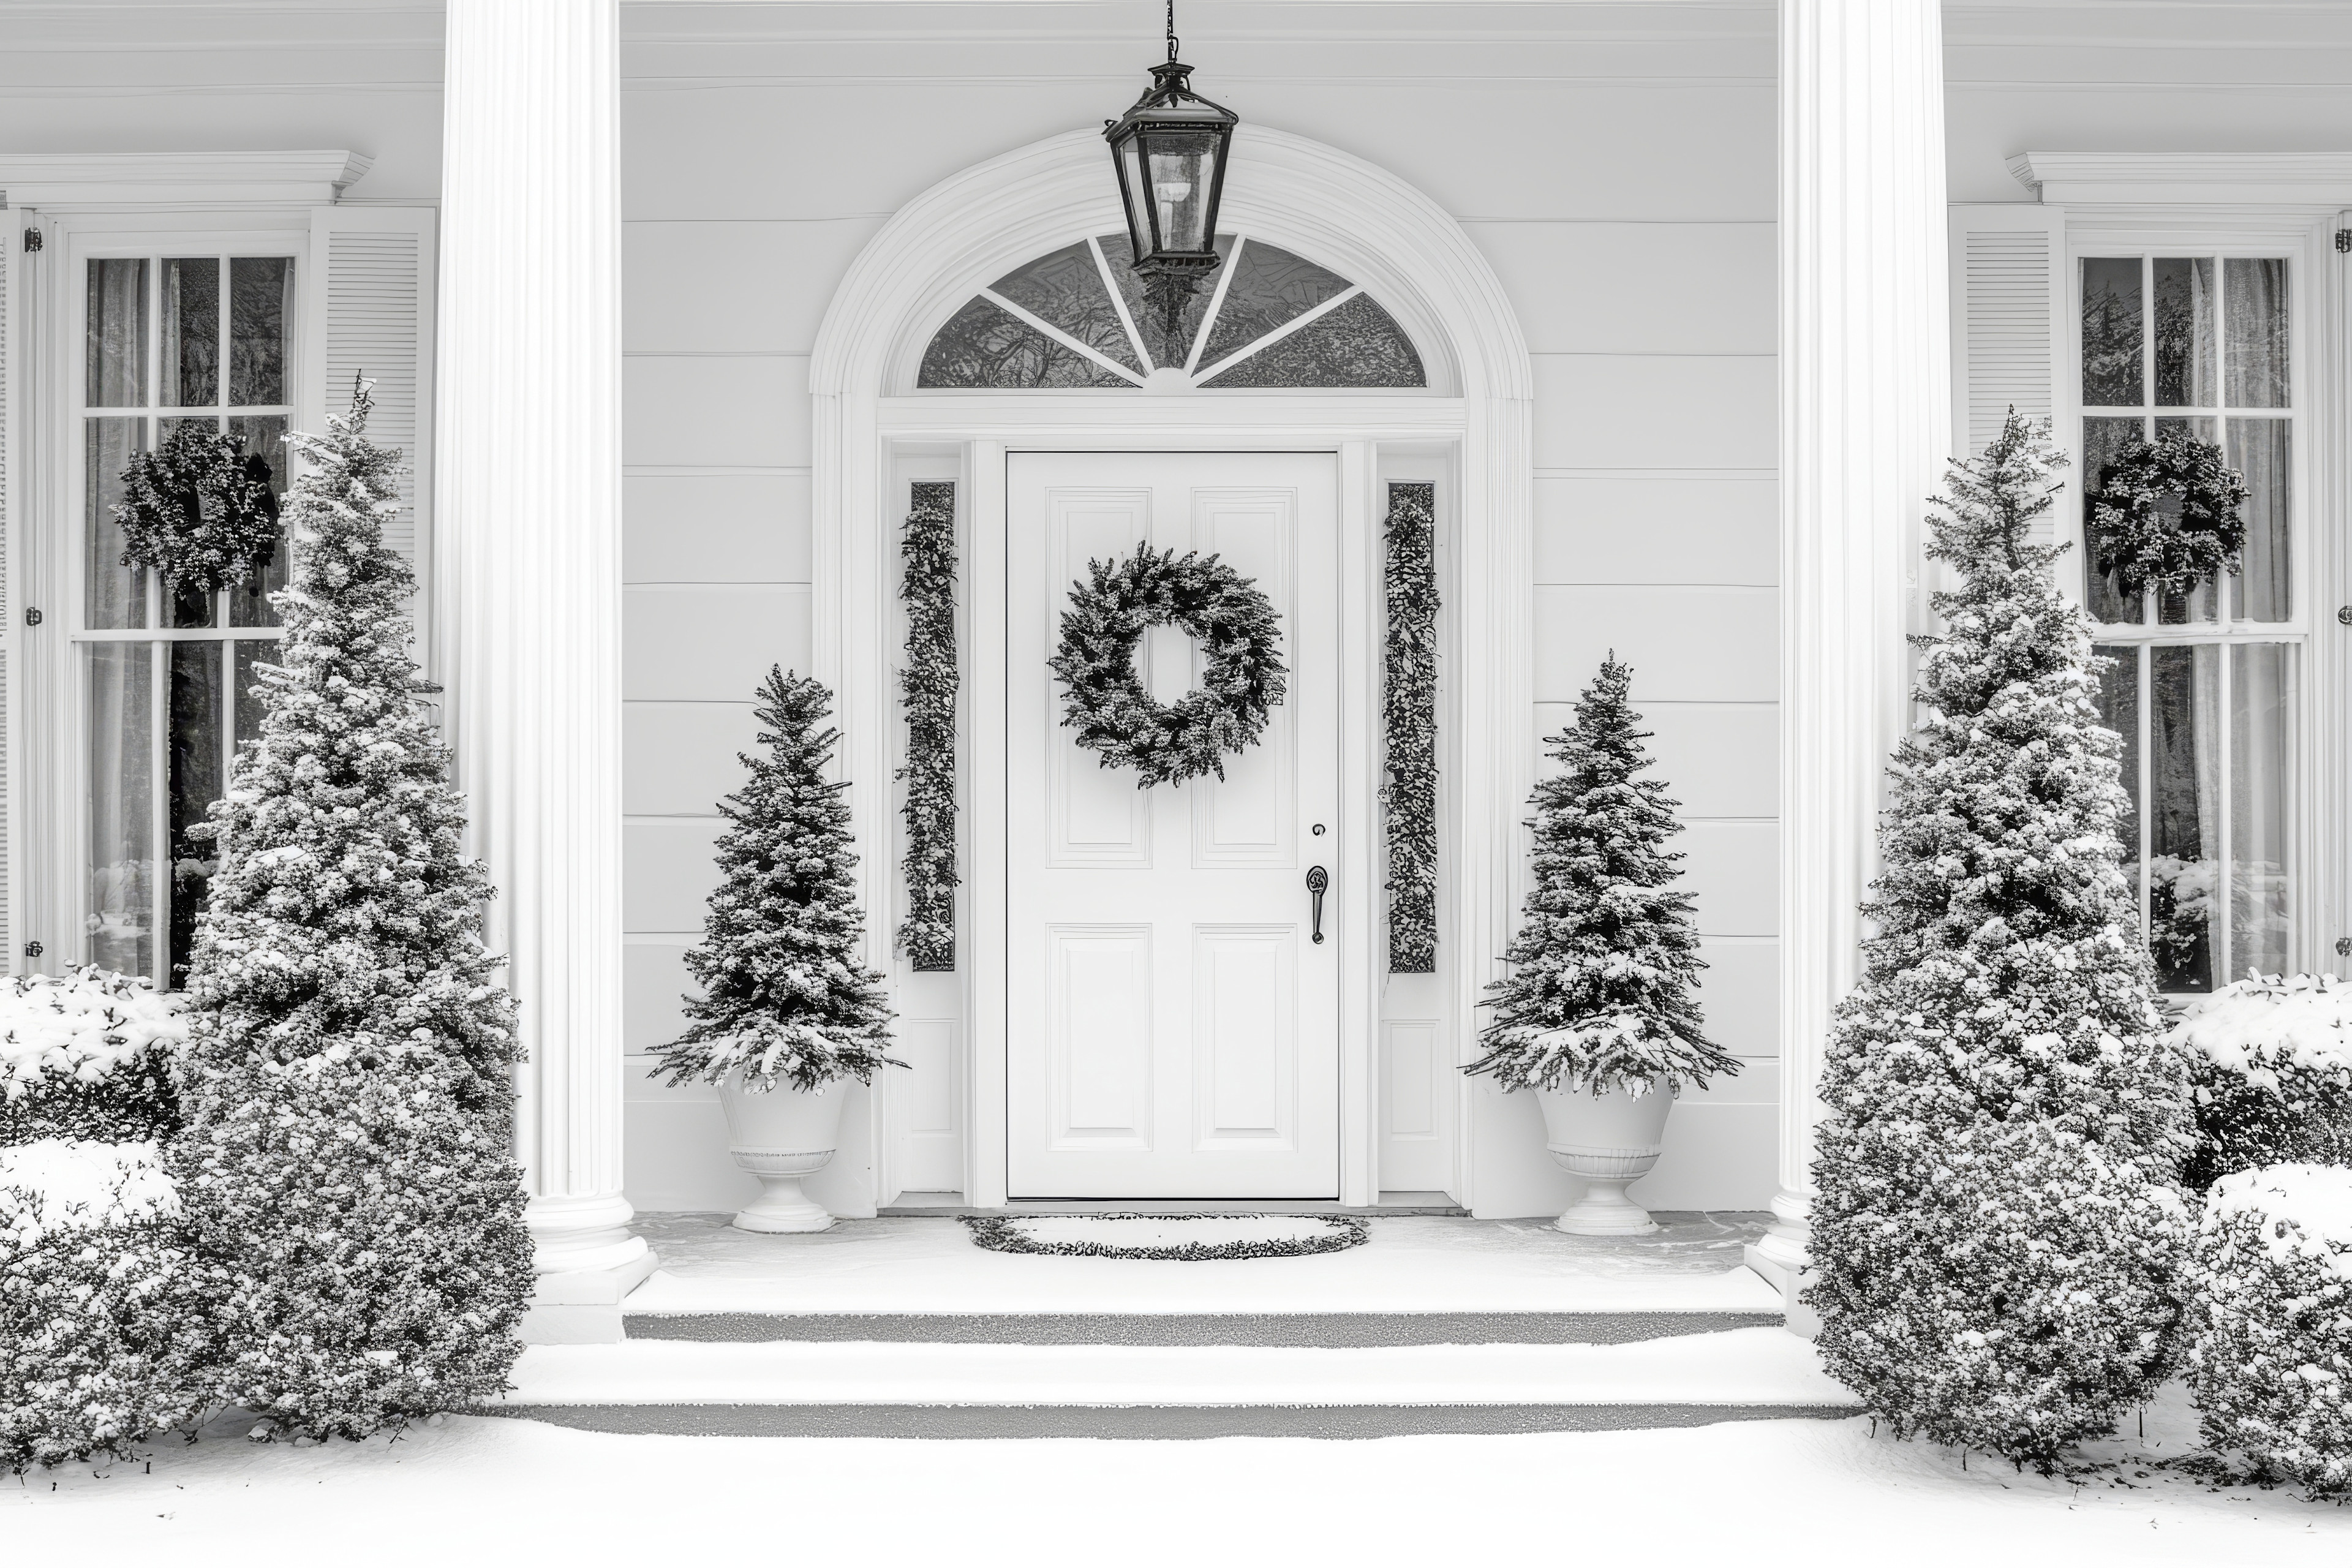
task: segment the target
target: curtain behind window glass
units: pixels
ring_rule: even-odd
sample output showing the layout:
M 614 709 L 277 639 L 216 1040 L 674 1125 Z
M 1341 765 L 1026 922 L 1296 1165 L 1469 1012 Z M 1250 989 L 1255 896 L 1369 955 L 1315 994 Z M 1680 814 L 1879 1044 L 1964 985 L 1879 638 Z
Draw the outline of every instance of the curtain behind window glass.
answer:
M 2289 868 L 2294 864 L 2291 778 L 2294 763 L 2293 739 L 2296 694 L 2294 649 L 2284 644 L 2258 644 L 2231 647 L 2231 971 L 2223 979 L 2242 978 L 2251 968 L 2266 974 L 2283 974 L 2291 965 L 2294 936 Z
M 153 968 L 153 863 L 152 648 L 149 643 L 86 644 L 89 797 L 89 962 L 132 974 L 152 974 Z

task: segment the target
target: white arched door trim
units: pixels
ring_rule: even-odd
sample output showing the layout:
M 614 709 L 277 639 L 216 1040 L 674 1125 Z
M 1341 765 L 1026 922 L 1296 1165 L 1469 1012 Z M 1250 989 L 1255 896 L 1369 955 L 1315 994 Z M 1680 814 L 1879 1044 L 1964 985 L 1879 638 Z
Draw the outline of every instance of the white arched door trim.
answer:
M 894 452 L 961 453 L 971 508 L 1002 507 L 1003 453 L 1018 447 L 1322 447 L 1339 452 L 1356 507 L 1369 509 L 1382 450 L 1444 458 L 1453 500 L 1445 576 L 1446 615 L 1441 966 L 1457 1057 L 1517 907 L 1519 816 L 1531 784 L 1532 372 L 1526 346 L 1498 279 L 1458 224 L 1417 189 L 1376 166 L 1303 137 L 1244 125 L 1235 136 L 1220 226 L 1294 250 L 1360 282 L 1413 337 L 1431 373 L 1430 391 L 913 393 L 914 369 L 931 333 L 982 285 L 1072 238 L 1122 227 L 1108 158 L 1098 132 L 1069 132 L 963 170 L 906 204 L 860 252 L 829 305 L 813 354 L 814 668 L 839 695 L 841 775 L 850 783 L 872 963 L 887 972 L 896 884 L 891 814 L 894 571 L 899 518 L 885 507 Z M 1001 1041 L 986 1036 L 992 999 L 983 921 L 968 919 L 966 1128 L 968 1202 L 1003 1201 Z M 983 906 L 990 874 L 986 781 L 976 756 L 966 787 L 968 885 Z M 1343 1144 L 1343 1198 L 1367 1204 L 1374 1197 L 1368 1118 Z M 1377 1026 L 1378 975 L 1360 973 L 1343 1003 L 1343 1029 L 1362 1047 Z M 1468 1095 L 1460 1097 L 1456 1196 L 1473 1202 Z M 877 1193 L 895 1193 L 878 1095 L 873 1127 Z M 1374 1101 L 1364 1057 L 1343 1089 L 1362 1109 Z M 1347 882 L 1369 927 L 1372 891 L 1360 875 Z M 975 648 L 968 691 L 984 676 L 987 650 Z M 974 593 L 989 579 L 975 561 Z

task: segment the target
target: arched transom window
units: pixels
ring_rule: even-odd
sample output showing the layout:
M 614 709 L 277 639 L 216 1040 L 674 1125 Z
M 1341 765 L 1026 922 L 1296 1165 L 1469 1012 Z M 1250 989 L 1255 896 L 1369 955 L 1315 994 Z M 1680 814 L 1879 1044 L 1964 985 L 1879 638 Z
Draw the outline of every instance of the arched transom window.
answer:
M 1155 371 L 1174 370 L 1192 385 L 1207 388 L 1423 388 L 1428 382 L 1421 356 L 1398 321 L 1357 284 L 1293 253 L 1245 236 L 1219 236 L 1220 265 L 1205 274 L 1172 332 L 1145 296 L 1125 234 L 1080 240 L 1008 272 L 971 298 L 933 336 L 923 355 L 917 384 L 922 389 L 1053 389 L 1140 387 Z

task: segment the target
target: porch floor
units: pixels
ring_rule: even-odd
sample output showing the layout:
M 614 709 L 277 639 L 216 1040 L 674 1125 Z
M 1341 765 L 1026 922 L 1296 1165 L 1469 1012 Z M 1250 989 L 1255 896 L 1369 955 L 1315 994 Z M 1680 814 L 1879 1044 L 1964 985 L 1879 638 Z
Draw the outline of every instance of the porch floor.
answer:
M 1658 1212 L 1662 1231 L 1646 1237 L 1585 1238 L 1563 1235 L 1540 1219 L 1493 1221 L 1438 1215 L 1371 1218 L 1366 1246 L 1307 1258 L 1187 1262 L 1008 1255 L 977 1247 L 955 1219 L 898 1217 L 843 1221 L 831 1231 L 809 1236 L 760 1236 L 731 1229 L 724 1214 L 641 1215 L 635 1227 L 660 1257 L 660 1268 L 623 1303 L 626 1317 L 712 1314 L 912 1315 L 1066 1314 L 1769 1313 L 1777 1319 L 1781 1304 L 1776 1290 L 1742 1267 L 1742 1249 L 1763 1233 L 1770 1216 L 1753 1213 Z

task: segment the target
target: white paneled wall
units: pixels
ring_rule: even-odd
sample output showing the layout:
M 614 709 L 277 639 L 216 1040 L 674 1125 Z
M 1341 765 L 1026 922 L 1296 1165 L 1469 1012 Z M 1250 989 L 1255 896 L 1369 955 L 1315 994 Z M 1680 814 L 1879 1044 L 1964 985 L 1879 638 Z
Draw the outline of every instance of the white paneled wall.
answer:
M 1738 220 L 1771 197 L 1769 171 L 1747 200 L 1688 220 L 1475 223 L 1470 226 L 1518 307 L 1538 372 L 1535 725 L 1548 738 L 1571 721 L 1573 701 L 1609 652 L 1633 666 L 1633 698 L 1654 734 L 1650 750 L 1686 826 L 1678 840 L 1708 966 L 1700 997 L 1710 1036 L 1743 1060 L 1743 1072 L 1685 1097 L 1670 1124 L 1668 1155 L 1636 1195 L 1657 1207 L 1760 1207 L 1772 1193 L 1777 1134 L 1777 538 L 1774 239 L 1770 222 Z M 1504 1097 L 1481 1121 L 1480 1199 L 1504 1182 L 1538 1212 L 1572 1195 L 1568 1178 L 1542 1164 L 1536 1108 Z
M 1705 999 L 1715 1032 L 1756 1067 L 1685 1110 L 1665 1203 L 1759 1206 L 1772 1188 L 1774 643 L 1772 11 L 1759 5 L 1706 22 L 1664 12 L 1633 45 L 1574 6 L 1528 12 L 1528 37 L 1509 45 L 1445 32 L 1412 39 L 1339 26 L 1311 48 L 1227 9 L 1198 48 L 1204 84 L 1247 119 L 1324 140 L 1412 179 L 1466 224 L 1519 310 L 1538 374 L 1537 708 L 1529 721 L 1554 730 L 1605 649 L 1633 659 L 1664 773 L 1686 804 L 1691 877 L 1713 965 Z M 904 17 L 888 29 L 855 25 L 857 10 L 818 7 L 803 26 L 730 10 L 727 40 L 697 38 L 694 12 L 636 13 L 626 73 L 629 868 L 632 1050 L 675 1028 L 674 1010 L 638 993 L 675 991 L 709 878 L 707 811 L 749 723 L 737 704 L 751 672 L 809 647 L 806 353 L 836 279 L 889 211 L 961 165 L 1100 117 L 1130 99 L 1142 57 L 1114 39 L 1003 32 L 987 6 L 950 41 Z M 1454 1049 L 1399 995 L 1384 1010 L 1384 1190 L 1429 1190 L 1453 1179 L 1448 1084 Z M 630 1121 L 632 1200 L 649 1209 L 734 1202 L 707 1096 L 642 1088 Z M 1567 1201 L 1524 1095 L 1478 1109 L 1481 1187 L 1535 1213 Z M 895 1105 L 904 1176 L 956 1170 L 941 1107 Z M 947 1026 L 927 1022 L 908 1050 L 952 1057 Z M 934 133 L 940 94 L 956 98 L 955 136 Z

